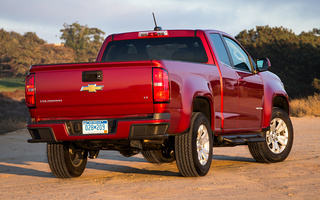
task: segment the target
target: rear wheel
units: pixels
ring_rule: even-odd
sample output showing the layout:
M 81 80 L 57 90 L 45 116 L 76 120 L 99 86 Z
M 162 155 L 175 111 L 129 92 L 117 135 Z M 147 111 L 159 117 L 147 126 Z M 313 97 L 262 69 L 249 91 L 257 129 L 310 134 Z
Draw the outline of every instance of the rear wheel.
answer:
M 279 162 L 285 160 L 289 154 L 291 150 L 293 142 L 293 127 L 290 119 L 287 113 L 283 110 L 279 108 L 273 108 L 272 118 L 270 124 L 270 130 L 262 133 L 262 136 L 265 137 L 265 141 L 257 143 L 250 143 L 248 144 L 250 152 L 253 157 L 256 161 L 264 163 L 275 162 Z
M 70 143 L 66 144 L 58 143 L 54 143 L 52 144 L 48 143 L 47 146 L 47 155 L 50 168 L 52 172 L 56 177 L 61 178 L 67 178 L 78 177 L 82 174 L 85 169 L 87 161 L 88 152 L 86 150 L 79 148 L 77 148 Z
M 128 150 L 120 150 L 119 153 L 125 157 L 131 157 L 138 154 L 139 152 L 138 151 Z
M 175 144 L 176 160 L 178 168 L 180 172 L 183 176 L 188 177 L 205 176 L 208 172 L 210 168 L 212 160 L 213 143 L 211 127 L 207 119 L 204 114 L 198 112 L 193 114 L 191 122 L 191 128 L 189 133 L 177 136 L 176 136 L 175 140 Z
M 146 150 L 141 152 L 143 156 L 148 162 L 153 163 L 170 163 L 174 161 L 175 161 L 175 157 L 174 153 L 173 144 L 172 145 L 169 141 L 165 141 L 160 150 Z

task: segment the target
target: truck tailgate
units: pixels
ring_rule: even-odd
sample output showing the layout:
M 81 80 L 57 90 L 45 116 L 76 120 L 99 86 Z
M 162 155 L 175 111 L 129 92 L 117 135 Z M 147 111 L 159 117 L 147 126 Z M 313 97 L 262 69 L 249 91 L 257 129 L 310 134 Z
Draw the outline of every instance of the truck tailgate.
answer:
M 142 62 L 99 63 L 62 64 L 58 65 L 32 66 L 31 73 L 35 72 L 36 104 L 38 119 L 53 118 L 61 119 L 66 118 L 96 118 L 110 116 L 115 117 L 118 115 L 136 115 L 153 113 L 152 80 L 152 61 L 146 61 Z

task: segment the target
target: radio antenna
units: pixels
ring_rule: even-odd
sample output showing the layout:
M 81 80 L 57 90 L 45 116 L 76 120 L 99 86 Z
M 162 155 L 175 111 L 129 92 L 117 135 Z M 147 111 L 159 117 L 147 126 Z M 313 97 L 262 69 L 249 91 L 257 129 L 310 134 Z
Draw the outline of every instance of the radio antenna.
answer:
M 157 25 L 156 19 L 153 11 L 152 13 L 155 25 L 154 31 L 161 31 L 162 29 L 162 27 L 158 26 Z

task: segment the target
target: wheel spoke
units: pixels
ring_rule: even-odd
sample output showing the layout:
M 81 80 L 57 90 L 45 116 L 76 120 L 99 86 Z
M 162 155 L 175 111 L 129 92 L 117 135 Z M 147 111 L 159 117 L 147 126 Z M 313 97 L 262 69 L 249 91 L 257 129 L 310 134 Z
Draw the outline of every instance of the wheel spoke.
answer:
M 202 149 L 200 145 L 197 146 L 197 151 L 200 156 L 200 153 L 201 149 Z
M 206 131 L 204 131 L 201 136 L 202 141 L 204 138 L 208 138 L 207 137 L 208 132 Z
M 203 147 L 202 152 L 205 153 L 207 156 L 209 154 L 209 150 L 204 148 Z
M 202 142 L 203 145 L 207 144 L 209 142 L 209 138 L 207 137 L 203 139 Z
M 283 122 L 281 119 L 275 119 L 276 123 L 275 122 L 276 127 L 275 128 L 276 130 L 280 127 L 282 126 Z
M 272 152 L 275 152 L 276 148 L 275 150 L 275 143 L 276 142 L 272 141 L 271 142 L 272 147 L 270 148 Z
M 272 140 L 271 139 L 267 141 L 267 146 L 268 144 L 269 148 L 272 143 Z
M 275 151 L 276 152 L 280 153 L 280 149 L 279 145 L 277 141 L 274 141 L 273 143 Z
M 270 129 L 272 132 L 275 131 L 276 121 L 274 120 L 272 120 L 270 124 Z
M 201 154 L 202 156 L 201 157 L 202 159 L 200 160 L 207 161 L 208 159 L 208 153 L 207 155 L 204 151 L 204 149 L 202 149 Z
M 270 145 L 272 141 L 272 135 L 269 133 L 271 133 L 269 130 L 266 134 L 266 141 L 268 145 Z
M 287 145 L 287 141 L 288 137 L 286 136 L 279 136 L 278 139 L 278 141 L 281 145 L 286 146 Z
M 286 125 L 283 121 L 284 120 L 281 120 L 276 128 L 276 132 L 279 133 L 281 133 L 284 129 L 285 131 Z
M 198 136 L 200 136 L 200 138 L 203 132 L 204 127 L 205 126 L 201 125 L 198 130 Z
M 202 158 L 201 151 L 198 151 L 198 159 L 201 164 L 202 164 Z

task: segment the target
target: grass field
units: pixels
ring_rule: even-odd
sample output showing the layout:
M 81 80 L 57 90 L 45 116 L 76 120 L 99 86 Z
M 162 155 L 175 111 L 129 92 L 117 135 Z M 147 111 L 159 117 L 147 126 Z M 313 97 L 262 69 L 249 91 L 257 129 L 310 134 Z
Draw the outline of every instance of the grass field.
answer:
M 25 78 L 0 78 L 0 92 L 12 92 L 16 90 L 24 90 L 25 88 Z

